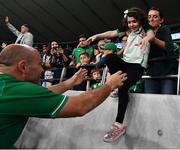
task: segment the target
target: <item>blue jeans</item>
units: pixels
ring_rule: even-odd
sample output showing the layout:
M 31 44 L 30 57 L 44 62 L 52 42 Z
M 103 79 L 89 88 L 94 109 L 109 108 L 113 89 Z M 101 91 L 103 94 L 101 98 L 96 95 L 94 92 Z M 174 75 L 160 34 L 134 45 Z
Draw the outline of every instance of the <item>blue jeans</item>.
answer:
M 144 86 L 144 93 L 159 94 L 176 94 L 177 90 L 176 92 L 177 88 L 177 80 L 175 79 L 145 79 Z

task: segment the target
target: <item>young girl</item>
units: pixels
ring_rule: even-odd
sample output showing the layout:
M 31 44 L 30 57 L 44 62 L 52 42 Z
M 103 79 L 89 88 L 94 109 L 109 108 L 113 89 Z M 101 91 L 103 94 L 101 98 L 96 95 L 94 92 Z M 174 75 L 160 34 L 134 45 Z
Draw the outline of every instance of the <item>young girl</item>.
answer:
M 145 14 L 141 9 L 137 8 L 131 8 L 126 11 L 125 12 L 124 23 L 126 24 L 128 36 L 127 42 L 126 46 L 124 50 L 122 59 L 115 54 L 114 53 L 110 54 L 105 57 L 104 58 L 104 62 L 108 67 L 111 74 L 117 71 L 117 70 L 121 70 L 126 73 L 128 78 L 124 83 L 124 85 L 120 88 L 118 90 L 119 103 L 118 104 L 118 111 L 117 115 L 116 120 L 112 125 L 111 130 L 105 134 L 104 139 L 105 142 L 110 142 L 116 140 L 122 135 L 125 133 L 125 129 L 123 125 L 124 116 L 125 114 L 128 102 L 128 89 L 140 79 L 143 74 L 144 70 L 147 66 L 147 62 L 149 51 L 149 41 L 150 41 L 154 38 L 154 34 L 153 32 L 148 26 L 147 18 Z M 111 38 L 121 36 L 123 36 L 125 32 L 119 32 L 119 30 L 116 30 L 112 31 L 108 31 L 103 33 L 97 34 L 87 39 L 92 41 L 96 39 L 106 38 L 104 37 Z M 105 49 L 107 49 L 105 45 L 100 48 Z

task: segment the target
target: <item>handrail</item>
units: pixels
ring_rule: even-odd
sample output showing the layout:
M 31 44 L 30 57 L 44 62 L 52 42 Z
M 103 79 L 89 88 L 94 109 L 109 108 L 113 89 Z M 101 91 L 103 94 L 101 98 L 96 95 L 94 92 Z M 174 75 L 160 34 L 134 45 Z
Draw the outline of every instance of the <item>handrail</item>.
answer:
M 179 61 L 178 62 L 178 74 L 176 75 L 172 75 L 156 76 L 144 75 L 143 74 L 142 79 L 158 79 L 173 78 L 177 78 L 177 95 L 179 95 L 180 93 L 180 61 Z M 47 81 L 51 82 L 55 80 L 59 80 L 59 82 L 62 82 L 64 79 L 66 75 L 67 71 L 68 68 L 72 68 L 75 69 L 75 67 L 69 66 L 61 68 L 53 69 L 55 68 L 49 69 L 51 71 L 60 69 L 62 70 L 61 73 L 60 78 L 46 79 L 42 79 L 39 81 Z M 108 70 L 108 69 L 107 65 L 103 70 L 101 81 L 101 85 L 103 85 L 105 83 Z M 180 55 L 178 59 L 178 60 L 180 60 Z M 171 57 L 170 59 L 172 59 Z M 175 59 L 174 57 L 173 59 Z
M 176 94 L 179 95 L 180 93 L 180 57 L 179 55 L 177 61 L 178 59 L 178 74 L 176 75 L 169 75 L 159 76 L 155 76 L 143 75 L 142 78 L 145 79 L 157 79 L 172 78 L 177 78 L 177 90 Z M 173 58 L 169 58 L 171 59 L 175 59 L 174 56 Z M 157 62 L 159 59 L 156 59 Z
M 169 75 L 159 76 L 155 76 L 143 75 L 142 78 L 144 79 L 146 79 L 150 78 L 155 79 L 168 78 L 177 78 L 179 76 L 177 75 Z
M 76 67 L 68 66 L 69 67 L 57 68 L 48 69 L 48 71 L 61 70 L 61 73 L 59 78 L 46 79 L 44 78 L 45 79 L 40 79 L 41 82 L 50 82 L 57 81 L 62 82 L 65 78 L 67 71 L 67 69 L 72 69 L 70 68 L 74 69 L 78 69 Z M 103 67 L 103 72 L 101 80 L 101 82 L 99 83 L 104 84 L 105 83 L 108 70 L 107 65 L 104 69 Z M 90 86 L 90 81 L 94 79 L 91 78 L 87 78 L 86 80 L 87 80 L 86 90 L 89 90 Z

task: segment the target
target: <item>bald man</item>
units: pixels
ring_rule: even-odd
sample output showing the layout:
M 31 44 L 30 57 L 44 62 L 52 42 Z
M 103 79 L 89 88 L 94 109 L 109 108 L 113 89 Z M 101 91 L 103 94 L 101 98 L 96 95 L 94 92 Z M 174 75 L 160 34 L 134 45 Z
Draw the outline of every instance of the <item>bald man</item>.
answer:
M 95 90 L 85 92 L 77 96 L 66 96 L 61 94 L 75 85 L 80 84 L 85 78 L 87 74 L 86 70 L 82 69 L 75 74 L 69 79 L 65 81 L 49 87 L 45 88 L 39 85 L 38 84 L 39 78 L 42 71 L 41 60 L 40 56 L 37 50 L 27 45 L 12 44 L 4 48 L 0 54 L 0 121 L 0 148 L 11 148 L 16 141 L 20 135 L 29 117 L 52 118 L 67 117 L 82 116 L 87 113 L 100 104 L 106 99 L 112 90 L 117 88 L 123 85 L 123 82 L 127 79 L 126 74 L 120 71 L 110 76 L 105 84 L 101 87 Z

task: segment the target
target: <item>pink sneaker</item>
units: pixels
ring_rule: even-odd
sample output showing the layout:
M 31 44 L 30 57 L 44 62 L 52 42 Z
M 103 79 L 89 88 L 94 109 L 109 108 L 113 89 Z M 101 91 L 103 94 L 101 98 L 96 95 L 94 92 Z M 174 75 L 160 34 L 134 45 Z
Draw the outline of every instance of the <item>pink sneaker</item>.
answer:
M 103 137 L 104 142 L 112 142 L 116 140 L 125 133 L 125 129 L 122 124 L 121 124 L 117 122 L 115 122 L 114 124 L 113 122 L 111 129 L 112 127 L 111 131 L 107 132 L 104 137 L 104 139 Z

